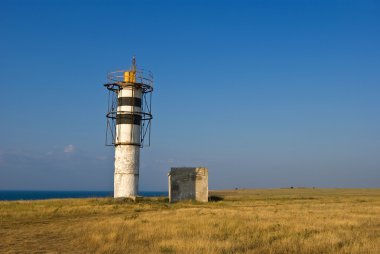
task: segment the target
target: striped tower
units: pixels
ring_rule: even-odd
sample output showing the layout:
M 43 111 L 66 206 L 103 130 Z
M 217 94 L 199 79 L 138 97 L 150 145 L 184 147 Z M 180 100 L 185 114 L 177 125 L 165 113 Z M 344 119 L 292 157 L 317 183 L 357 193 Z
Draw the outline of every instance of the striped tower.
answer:
M 146 116 L 151 116 L 150 112 L 148 114 L 142 110 L 142 101 L 144 93 L 146 93 L 148 88 L 152 90 L 152 86 L 144 84 L 144 80 L 136 69 L 135 58 L 133 58 L 131 70 L 118 72 L 118 82 L 111 85 L 117 85 L 117 90 L 113 90 L 117 95 L 117 109 L 113 116 L 116 120 L 114 142 L 115 149 L 114 174 L 114 198 L 130 197 L 134 197 L 138 195 L 139 170 L 141 140 L 141 127 L 142 121 L 147 119 Z
M 140 152 L 140 136 L 141 114 L 141 102 L 142 92 L 141 87 L 135 83 L 135 66 L 133 63 L 132 71 L 128 72 L 125 72 L 124 85 L 119 92 L 118 97 L 118 103 L 116 119 L 115 157 L 114 186 L 114 197 L 129 197 L 138 195 L 139 168 Z

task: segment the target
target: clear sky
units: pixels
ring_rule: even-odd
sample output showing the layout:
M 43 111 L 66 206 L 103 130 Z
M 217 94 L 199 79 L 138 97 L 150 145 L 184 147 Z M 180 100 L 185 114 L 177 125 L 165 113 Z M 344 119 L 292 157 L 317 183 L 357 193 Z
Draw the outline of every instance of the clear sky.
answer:
M 132 55 L 136 56 L 138 66 L 151 70 L 155 77 L 155 90 L 153 96 L 153 108 L 152 147 L 142 149 L 140 183 L 140 190 L 167 190 L 167 171 L 174 166 L 204 166 L 209 168 L 210 189 L 239 188 L 264 188 L 298 186 L 313 187 L 380 187 L 380 1 L 313 1 L 94 1 L 2 1 L 0 8 L 0 189 L 45 190 L 113 190 L 113 148 L 104 146 L 105 137 L 107 94 L 103 86 L 108 71 L 129 67 Z

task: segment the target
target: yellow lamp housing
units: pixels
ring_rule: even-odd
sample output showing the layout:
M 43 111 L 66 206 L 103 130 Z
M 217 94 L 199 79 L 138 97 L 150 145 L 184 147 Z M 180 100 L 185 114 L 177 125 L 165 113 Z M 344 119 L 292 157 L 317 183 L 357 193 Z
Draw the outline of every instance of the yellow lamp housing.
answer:
M 125 72 L 124 73 L 124 80 L 125 82 L 134 83 L 136 82 L 136 71 L 127 71 Z

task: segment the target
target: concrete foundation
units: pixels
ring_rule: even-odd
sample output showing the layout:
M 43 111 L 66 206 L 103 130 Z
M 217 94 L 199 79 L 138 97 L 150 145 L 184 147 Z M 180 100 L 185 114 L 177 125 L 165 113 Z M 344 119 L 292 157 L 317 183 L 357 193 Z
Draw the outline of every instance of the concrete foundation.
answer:
M 183 200 L 194 200 L 202 202 L 208 202 L 208 169 L 201 167 L 196 168 L 186 167 L 182 167 L 178 168 L 172 168 L 168 175 L 169 181 L 169 202 L 175 202 Z

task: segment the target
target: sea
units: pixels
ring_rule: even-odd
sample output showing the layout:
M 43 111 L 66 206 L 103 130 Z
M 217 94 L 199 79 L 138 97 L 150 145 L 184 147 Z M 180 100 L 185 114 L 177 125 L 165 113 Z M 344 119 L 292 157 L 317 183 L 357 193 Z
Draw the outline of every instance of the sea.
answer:
M 21 200 L 39 200 L 48 199 L 71 198 L 84 198 L 105 197 L 113 197 L 113 191 L 26 191 L 4 190 L 0 190 L 0 200 L 4 201 Z M 153 197 L 168 196 L 168 192 L 158 191 L 142 191 L 138 194 L 141 196 L 148 197 Z

